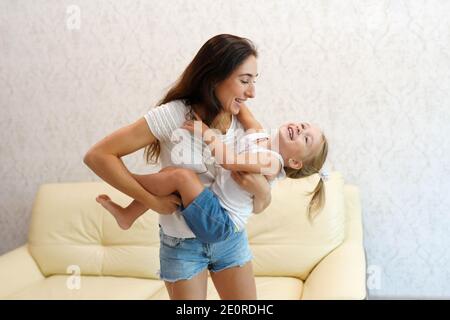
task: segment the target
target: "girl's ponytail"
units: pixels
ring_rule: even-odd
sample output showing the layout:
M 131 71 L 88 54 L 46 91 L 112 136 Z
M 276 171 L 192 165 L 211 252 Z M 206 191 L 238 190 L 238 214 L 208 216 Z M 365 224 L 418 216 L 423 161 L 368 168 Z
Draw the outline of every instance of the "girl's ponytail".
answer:
M 324 180 L 320 174 L 320 169 L 323 165 L 327 157 L 328 151 L 328 143 L 326 137 L 322 135 L 323 142 L 321 147 L 318 153 L 311 159 L 303 162 L 303 166 L 299 169 L 294 169 L 289 167 L 285 167 L 286 176 L 293 179 L 297 179 L 310 176 L 314 174 L 319 174 L 320 178 L 318 183 L 312 192 L 307 195 L 312 195 L 312 198 L 308 206 L 308 218 L 311 222 L 314 219 L 323 207 L 325 203 L 325 189 Z
M 321 177 L 315 188 L 309 195 L 313 195 L 308 206 L 308 218 L 311 223 L 313 220 L 317 215 L 323 207 L 325 203 L 325 188 L 324 181 Z

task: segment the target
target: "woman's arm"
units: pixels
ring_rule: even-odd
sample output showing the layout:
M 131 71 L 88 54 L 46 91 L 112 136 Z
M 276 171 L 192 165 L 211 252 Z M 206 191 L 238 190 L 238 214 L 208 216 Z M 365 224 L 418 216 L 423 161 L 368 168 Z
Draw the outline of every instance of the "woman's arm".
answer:
M 241 104 L 240 110 L 237 116 L 237 118 L 239 121 L 243 126 L 246 131 L 249 130 L 260 131 L 264 129 L 261 125 L 255 118 L 251 112 L 245 104 Z
M 253 194 L 253 213 L 259 213 L 267 208 L 271 201 L 271 193 L 270 186 L 264 175 L 258 174 L 234 171 L 231 172 L 231 176 L 235 181 L 238 185 L 251 194 Z
M 232 171 L 231 176 L 242 188 L 253 195 L 253 212 L 257 214 L 265 210 L 269 205 L 271 201 L 271 195 L 270 186 L 264 175 L 238 171 Z M 257 131 L 262 131 L 263 129 L 262 125 L 257 121 L 246 105 L 241 105 L 240 111 L 237 116 L 238 120 L 243 126 L 246 131 L 251 130 Z
M 270 189 L 267 193 L 254 194 L 253 203 L 253 213 L 257 214 L 262 212 L 263 211 L 270 205 L 271 201 L 271 194 Z
M 144 204 L 150 208 L 160 213 L 171 213 L 175 211 L 180 202 L 176 196 L 160 197 L 156 197 L 144 189 L 132 176 L 122 161 L 121 157 L 132 153 L 150 144 L 156 140 L 145 119 L 142 118 L 134 123 L 118 130 L 109 135 L 90 148 L 84 158 L 84 163 L 107 183 L 136 200 Z

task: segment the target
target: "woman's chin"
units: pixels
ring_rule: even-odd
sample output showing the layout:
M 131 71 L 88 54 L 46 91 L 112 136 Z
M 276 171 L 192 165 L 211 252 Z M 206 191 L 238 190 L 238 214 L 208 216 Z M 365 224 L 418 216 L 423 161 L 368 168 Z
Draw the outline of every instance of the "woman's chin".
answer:
M 240 106 L 237 106 L 234 102 L 230 108 L 230 112 L 234 115 L 235 115 L 239 114 L 240 108 Z

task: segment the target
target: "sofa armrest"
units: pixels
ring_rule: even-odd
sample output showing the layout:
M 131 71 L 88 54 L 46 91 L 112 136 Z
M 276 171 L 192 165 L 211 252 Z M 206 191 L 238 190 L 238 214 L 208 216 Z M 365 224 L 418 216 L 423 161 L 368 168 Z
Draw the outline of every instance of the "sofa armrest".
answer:
M 1 256 L 0 257 L 0 299 L 4 299 L 18 291 L 32 284 L 45 278 L 42 274 L 28 250 L 28 246 L 24 245 Z
M 334 250 L 318 264 L 305 281 L 302 299 L 308 300 L 337 299 L 363 299 L 366 297 L 365 276 L 365 261 L 363 247 L 349 243 L 344 243 Z
M 346 203 L 346 233 L 343 243 L 336 248 L 317 264 L 305 281 L 302 299 L 365 299 L 367 294 L 366 289 L 366 265 L 362 231 L 361 208 L 358 189 L 354 186 L 346 185 L 344 188 Z

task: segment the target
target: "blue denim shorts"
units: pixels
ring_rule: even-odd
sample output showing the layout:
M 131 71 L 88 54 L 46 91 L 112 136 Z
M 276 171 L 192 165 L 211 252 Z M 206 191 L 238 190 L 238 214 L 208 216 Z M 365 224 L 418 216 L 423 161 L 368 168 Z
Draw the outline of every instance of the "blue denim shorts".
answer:
M 178 238 L 169 236 L 163 233 L 160 227 L 160 271 L 159 273 L 161 280 L 172 282 L 190 279 L 207 268 L 213 272 L 218 272 L 232 267 L 243 266 L 253 258 L 249 245 L 246 232 L 245 230 L 231 234 L 226 240 L 214 243 L 204 243 L 196 238 Z
M 187 224 L 195 235 L 197 239 L 205 243 L 213 243 L 225 240 L 232 234 L 239 231 L 226 210 L 222 207 L 218 198 L 210 189 L 206 188 L 185 208 L 182 208 L 181 212 Z

